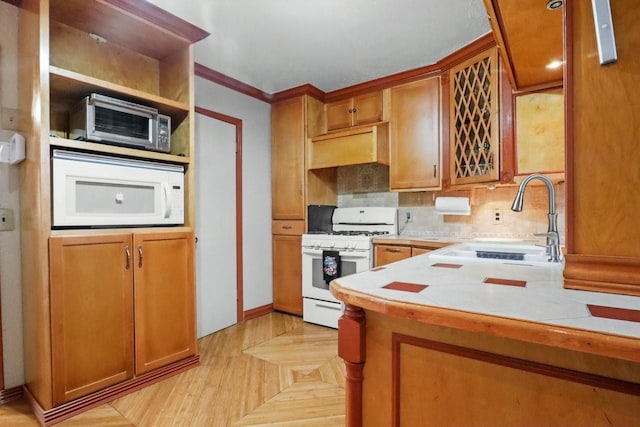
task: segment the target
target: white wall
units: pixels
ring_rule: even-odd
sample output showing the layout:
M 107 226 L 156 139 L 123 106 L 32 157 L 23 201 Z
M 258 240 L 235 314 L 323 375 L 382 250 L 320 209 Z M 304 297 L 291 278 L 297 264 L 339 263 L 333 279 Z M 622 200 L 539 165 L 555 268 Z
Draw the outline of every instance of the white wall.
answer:
M 270 108 L 269 104 L 239 93 L 204 79 L 195 77 L 195 102 L 196 106 L 241 119 L 243 123 L 243 145 L 242 149 L 243 187 L 243 253 L 244 311 L 272 303 L 271 218 L 271 159 Z
M 2 321 L 3 354 L 5 389 L 24 384 L 23 360 L 21 275 L 19 199 L 19 165 L 0 164 L 0 207 L 14 209 L 14 231 L 0 231 L 0 281 Z M 18 11 L 16 7 L 0 1 L 0 27 L 3 33 L 0 39 L 0 116 L 5 108 L 17 109 L 18 103 L 17 55 L 18 37 Z M 0 128 L 0 140 L 8 141 L 14 131 Z M 34 262 L 47 262 L 47 260 L 34 260 Z

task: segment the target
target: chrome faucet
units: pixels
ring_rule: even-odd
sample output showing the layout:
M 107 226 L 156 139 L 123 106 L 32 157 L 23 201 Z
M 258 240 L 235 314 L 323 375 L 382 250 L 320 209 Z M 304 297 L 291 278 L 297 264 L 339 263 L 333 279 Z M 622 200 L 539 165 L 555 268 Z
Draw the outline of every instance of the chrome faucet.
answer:
M 546 233 L 536 233 L 533 235 L 546 237 L 546 250 L 550 262 L 560 262 L 560 246 L 559 235 L 557 227 L 557 216 L 555 202 L 555 190 L 552 181 L 546 176 L 539 174 L 533 174 L 528 176 L 521 182 L 511 208 L 514 212 L 521 212 L 523 208 L 524 194 L 525 189 L 528 183 L 534 179 L 538 179 L 544 182 L 548 188 L 549 200 L 548 225 L 548 229 Z

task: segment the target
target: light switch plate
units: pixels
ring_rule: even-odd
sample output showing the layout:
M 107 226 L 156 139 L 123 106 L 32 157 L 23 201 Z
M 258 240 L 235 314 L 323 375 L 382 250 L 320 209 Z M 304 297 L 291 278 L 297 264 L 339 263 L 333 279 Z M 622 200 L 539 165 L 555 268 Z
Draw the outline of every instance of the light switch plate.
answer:
M 0 208 L 0 231 L 9 231 L 14 230 L 14 219 L 13 210 L 11 209 Z

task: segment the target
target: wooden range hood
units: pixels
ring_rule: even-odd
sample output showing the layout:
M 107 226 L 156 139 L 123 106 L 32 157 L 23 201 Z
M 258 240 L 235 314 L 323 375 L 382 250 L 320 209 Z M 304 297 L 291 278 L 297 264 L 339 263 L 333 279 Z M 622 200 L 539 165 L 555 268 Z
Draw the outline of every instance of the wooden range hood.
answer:
M 308 169 L 319 169 L 335 167 L 371 163 L 377 163 L 389 165 L 389 122 L 381 122 L 375 124 L 360 126 L 319 135 L 309 139 L 308 160 Z

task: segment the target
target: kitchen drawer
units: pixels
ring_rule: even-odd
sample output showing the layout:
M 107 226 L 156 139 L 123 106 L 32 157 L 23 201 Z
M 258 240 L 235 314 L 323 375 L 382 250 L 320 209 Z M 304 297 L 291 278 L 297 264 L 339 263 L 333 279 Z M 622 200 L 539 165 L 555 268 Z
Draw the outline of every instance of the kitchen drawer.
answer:
M 287 235 L 300 235 L 304 234 L 305 230 L 305 222 L 301 220 L 297 221 L 289 220 L 272 220 L 272 234 Z
M 344 303 L 323 301 L 309 298 L 304 298 L 303 307 L 303 320 L 306 322 L 314 323 L 319 325 L 326 326 L 336 329 L 338 328 L 338 320 L 342 315 L 344 308 Z
M 407 246 L 385 245 L 376 244 L 374 251 L 374 261 L 375 267 L 377 267 L 411 257 L 411 247 Z

